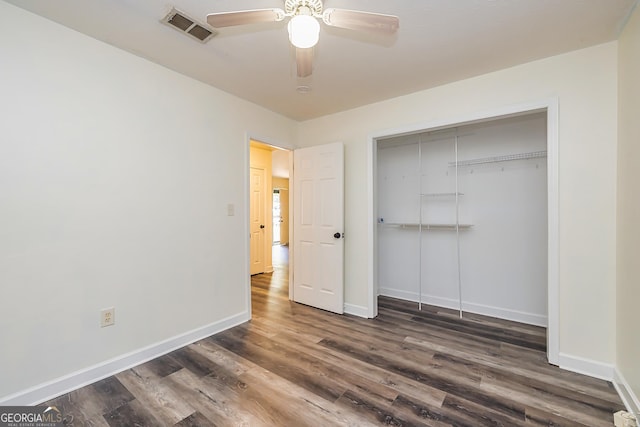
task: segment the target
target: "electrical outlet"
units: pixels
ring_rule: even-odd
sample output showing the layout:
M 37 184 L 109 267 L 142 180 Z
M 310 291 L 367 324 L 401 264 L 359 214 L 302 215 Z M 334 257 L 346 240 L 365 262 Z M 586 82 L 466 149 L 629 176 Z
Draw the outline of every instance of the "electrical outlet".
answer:
M 101 327 L 105 327 L 114 325 L 115 321 L 115 307 L 112 307 L 101 310 L 100 321 L 100 323 Z
M 235 214 L 235 208 L 234 204 L 228 204 L 227 207 L 227 215 L 230 216 L 234 216 Z

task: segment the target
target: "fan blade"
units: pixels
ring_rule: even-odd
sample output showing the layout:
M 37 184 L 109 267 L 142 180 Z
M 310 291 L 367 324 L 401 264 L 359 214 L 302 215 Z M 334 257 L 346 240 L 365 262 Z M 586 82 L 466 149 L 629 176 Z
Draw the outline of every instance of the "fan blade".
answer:
M 313 48 L 296 48 L 296 58 L 297 72 L 297 76 L 302 78 L 310 76 L 312 72 Z
M 207 15 L 207 23 L 213 27 L 218 28 L 242 25 L 257 23 L 272 22 L 282 21 L 285 16 L 284 11 L 280 9 L 275 8 L 273 9 L 263 9 L 240 11 L 231 12 L 213 13 Z
M 395 33 L 399 27 L 399 20 L 398 16 L 350 10 L 329 8 L 324 11 L 323 16 L 323 20 L 327 25 L 346 29 L 390 33 Z

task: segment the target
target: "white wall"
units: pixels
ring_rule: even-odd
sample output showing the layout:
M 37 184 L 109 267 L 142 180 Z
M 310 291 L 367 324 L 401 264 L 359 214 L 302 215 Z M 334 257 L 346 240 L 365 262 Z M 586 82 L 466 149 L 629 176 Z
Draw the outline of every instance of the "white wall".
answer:
M 246 221 L 244 164 L 248 161 L 246 135 L 248 131 L 291 146 L 296 123 L 271 112 L 0 1 L 0 59 L 0 255 L 0 399 L 26 389 L 196 329 L 228 319 L 240 320 L 247 317 Z M 116 308 L 116 326 L 99 329 L 99 309 L 111 306 Z M 227 216 L 227 203 L 234 203 L 236 216 Z
M 617 367 L 627 395 L 628 404 L 640 415 L 640 334 L 638 330 L 640 307 L 640 265 L 637 258 L 640 253 L 640 225 L 637 221 L 640 217 L 640 138 L 640 89 L 640 8 L 637 7 L 619 39 L 619 141 L 618 164 L 618 237 L 617 330 Z
M 346 179 L 345 302 L 366 307 L 368 273 L 367 258 L 362 253 L 367 244 L 368 221 L 367 202 L 368 135 L 381 134 L 385 130 L 450 119 L 524 103 L 535 102 L 551 97 L 559 99 L 559 132 L 560 308 L 560 351 L 564 361 L 580 362 L 583 357 L 590 366 L 610 371 L 615 359 L 615 292 L 616 228 L 617 42 L 613 42 L 541 60 L 379 103 L 301 123 L 299 127 L 298 141 L 306 146 L 337 141 L 345 142 Z

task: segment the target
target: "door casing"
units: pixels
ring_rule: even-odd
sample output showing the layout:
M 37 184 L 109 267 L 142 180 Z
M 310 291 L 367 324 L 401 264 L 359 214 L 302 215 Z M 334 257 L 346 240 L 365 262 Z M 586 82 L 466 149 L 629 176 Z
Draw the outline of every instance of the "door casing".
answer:
M 377 139 L 426 131 L 431 131 L 504 117 L 545 111 L 547 115 L 547 180 L 548 246 L 547 250 L 548 292 L 547 313 L 548 317 L 547 336 L 547 357 L 550 364 L 559 365 L 560 360 L 559 341 L 559 205 L 558 152 L 559 134 L 558 97 L 528 103 L 498 107 L 485 111 L 392 129 L 385 130 L 370 134 L 368 144 L 368 242 L 367 246 L 368 276 L 368 310 L 367 317 L 372 318 L 378 315 L 377 297 L 378 289 L 376 256 L 377 252 L 377 221 L 376 198 L 376 165 Z

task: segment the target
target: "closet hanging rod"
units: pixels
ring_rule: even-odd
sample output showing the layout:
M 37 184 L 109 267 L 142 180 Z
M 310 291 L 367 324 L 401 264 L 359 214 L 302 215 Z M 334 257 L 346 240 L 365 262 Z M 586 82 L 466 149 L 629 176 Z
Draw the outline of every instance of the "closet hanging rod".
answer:
M 466 160 L 455 162 L 449 162 L 449 166 L 469 166 L 483 164 L 502 162 L 509 161 L 529 159 L 538 158 L 542 158 L 547 157 L 547 150 L 542 150 L 544 151 L 539 151 L 515 154 L 483 158 Z

